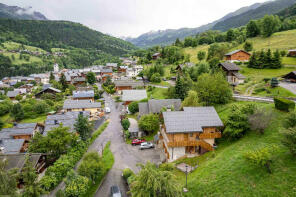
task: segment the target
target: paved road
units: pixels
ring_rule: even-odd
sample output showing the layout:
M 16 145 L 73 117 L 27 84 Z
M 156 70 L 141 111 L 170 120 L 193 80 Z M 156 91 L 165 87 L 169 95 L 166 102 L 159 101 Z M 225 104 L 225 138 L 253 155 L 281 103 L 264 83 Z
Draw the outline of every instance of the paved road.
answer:
M 280 82 L 279 86 L 280 86 L 288 90 L 294 94 L 296 94 L 296 84 L 294 83 Z
M 112 169 L 110 170 L 101 186 L 98 190 L 95 196 L 98 197 L 106 197 L 110 195 L 110 186 L 114 185 L 118 185 L 122 192 L 124 197 L 126 196 L 126 186 L 121 176 L 122 170 L 128 167 L 137 173 L 141 169 L 136 165 L 139 163 L 146 163 L 147 161 L 158 162 L 160 161 L 159 152 L 156 150 L 146 150 L 142 151 L 138 150 L 138 147 L 133 147 L 130 145 L 125 144 L 122 135 L 122 129 L 119 118 L 121 107 L 118 103 L 113 102 L 109 96 L 105 95 L 106 102 L 110 102 L 111 112 L 108 116 L 109 116 L 110 123 L 106 129 L 92 145 L 91 149 L 97 150 L 101 153 L 101 146 L 102 142 L 105 145 L 109 141 L 111 141 L 111 150 L 115 158 L 115 162 Z

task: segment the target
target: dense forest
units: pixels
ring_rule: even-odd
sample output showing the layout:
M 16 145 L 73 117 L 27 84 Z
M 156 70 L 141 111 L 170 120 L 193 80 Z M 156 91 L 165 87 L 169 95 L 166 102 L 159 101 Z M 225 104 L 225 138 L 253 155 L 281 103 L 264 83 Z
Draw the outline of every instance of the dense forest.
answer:
M 86 49 L 94 49 L 99 52 L 103 52 L 108 53 L 112 55 L 121 55 L 125 54 L 131 50 L 136 48 L 133 45 L 127 42 L 104 34 L 88 28 L 80 24 L 71 22 L 59 21 L 47 21 L 25 20 L 0 19 L 0 33 L 1 41 L 11 40 L 17 42 L 24 44 L 41 48 L 48 51 L 52 48 L 70 48 L 72 47 Z

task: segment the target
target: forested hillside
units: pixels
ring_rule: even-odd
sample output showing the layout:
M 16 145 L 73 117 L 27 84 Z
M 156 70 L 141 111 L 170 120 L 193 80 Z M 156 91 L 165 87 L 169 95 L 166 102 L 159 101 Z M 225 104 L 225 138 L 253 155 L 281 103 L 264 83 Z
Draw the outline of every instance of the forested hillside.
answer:
M 286 8 L 292 5 L 296 2 L 296 0 L 279 0 L 275 1 L 272 1 L 261 6 L 253 10 L 250 10 L 240 15 L 229 18 L 216 24 L 213 28 L 215 30 L 225 31 L 231 28 L 239 27 L 245 25 L 251 20 L 260 18 L 267 14 L 273 14 L 277 13 L 281 10 Z
M 43 21 L 0 19 L 0 35 L 3 40 L 10 40 L 28 45 L 39 47 L 45 50 L 49 50 L 52 48 L 70 48 L 72 47 L 86 49 L 96 49 L 96 50 L 114 55 L 122 55 L 126 53 L 130 50 L 135 48 L 133 45 L 127 42 L 104 34 L 88 28 L 80 24 L 71 22 L 59 21 Z
M 144 48 L 146 48 L 158 45 L 166 45 L 171 44 L 178 38 L 182 40 L 186 37 L 190 36 L 194 36 L 199 33 L 210 30 L 215 30 L 226 31 L 230 28 L 240 27 L 245 25 L 251 20 L 260 18 L 267 14 L 275 14 L 284 9 L 296 3 L 296 0 L 277 0 L 273 1 L 269 1 L 265 3 L 259 4 L 261 3 L 253 4 L 253 5 L 241 8 L 234 12 L 228 14 L 222 18 L 215 21 L 206 25 L 201 26 L 196 28 L 185 28 L 168 30 L 158 31 L 143 34 L 136 38 L 132 38 L 126 39 L 131 42 L 137 46 Z

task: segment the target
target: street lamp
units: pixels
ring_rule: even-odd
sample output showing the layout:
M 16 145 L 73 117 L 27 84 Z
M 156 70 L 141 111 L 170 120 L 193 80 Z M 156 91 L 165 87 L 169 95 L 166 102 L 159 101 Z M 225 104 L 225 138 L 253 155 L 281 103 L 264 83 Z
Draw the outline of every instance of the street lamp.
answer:
M 188 165 L 186 164 L 185 168 L 186 166 L 186 190 L 187 188 L 187 179 L 188 169 Z

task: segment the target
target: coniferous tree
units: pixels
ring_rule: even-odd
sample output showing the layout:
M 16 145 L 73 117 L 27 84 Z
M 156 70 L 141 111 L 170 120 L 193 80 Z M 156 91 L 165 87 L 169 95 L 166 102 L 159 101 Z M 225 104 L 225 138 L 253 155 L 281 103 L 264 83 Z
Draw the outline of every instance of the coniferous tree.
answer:
M 75 129 L 79 134 L 81 138 L 81 139 L 85 141 L 90 136 L 92 129 L 91 124 L 89 122 L 87 117 L 85 117 L 81 114 L 79 114 L 75 124 Z
M 250 58 L 248 65 L 248 67 L 253 68 L 257 68 L 258 66 L 257 57 L 257 53 L 255 52 L 254 51 Z
M 265 64 L 265 52 L 262 50 L 259 54 L 259 55 L 257 63 L 257 68 L 263 68 Z
M 55 78 L 52 72 L 50 72 L 49 82 L 50 80 L 50 82 L 54 80 L 55 80 Z
M 263 68 L 272 68 L 273 61 L 272 56 L 271 50 L 269 48 L 265 54 L 264 63 L 263 64 Z
M 281 55 L 279 51 L 280 50 L 276 50 L 273 55 L 273 59 L 272 68 L 281 68 L 282 66 Z
M 60 78 L 59 81 L 62 86 L 63 91 L 65 91 L 66 90 L 68 86 L 65 75 L 63 74 L 65 73 L 62 73 Z
M 183 78 L 178 74 L 177 78 L 176 83 L 175 89 L 176 97 L 182 99 L 180 100 L 184 100 L 187 94 L 186 88 L 185 86 L 185 82 Z

